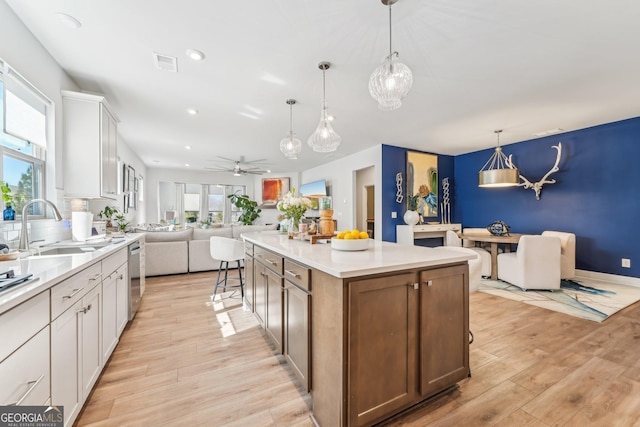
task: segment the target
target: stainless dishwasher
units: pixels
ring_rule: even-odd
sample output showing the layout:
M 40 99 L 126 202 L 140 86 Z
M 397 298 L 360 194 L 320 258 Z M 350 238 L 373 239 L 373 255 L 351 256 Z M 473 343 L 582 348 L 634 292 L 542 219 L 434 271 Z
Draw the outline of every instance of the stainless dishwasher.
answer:
M 141 294 L 141 281 L 144 281 L 143 272 L 144 272 L 144 268 L 141 263 L 141 253 L 142 249 L 139 241 L 135 241 L 129 245 L 128 269 L 129 275 L 129 308 L 128 312 L 130 321 L 134 318 L 140 302 Z

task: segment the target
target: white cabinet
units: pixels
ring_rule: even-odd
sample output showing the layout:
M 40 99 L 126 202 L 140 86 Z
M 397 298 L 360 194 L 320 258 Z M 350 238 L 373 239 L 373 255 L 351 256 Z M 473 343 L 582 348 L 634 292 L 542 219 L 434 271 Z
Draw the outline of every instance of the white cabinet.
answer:
M 45 291 L 0 316 L 0 383 L 0 405 L 43 405 L 49 403 L 50 391 L 49 344 L 49 292 Z
M 128 246 L 105 258 L 102 262 L 102 269 L 104 278 L 103 285 L 103 355 L 105 363 L 111 354 L 118 340 L 128 321 L 128 306 L 129 302 L 127 262 L 128 260 Z
M 65 193 L 66 197 L 85 198 L 100 198 L 117 199 L 117 118 L 112 112 L 105 98 L 101 96 L 68 91 L 62 91 L 63 96 L 64 150 L 64 181 Z
M 63 405 L 65 409 L 65 425 L 71 425 L 78 414 L 102 370 L 104 364 L 102 349 L 103 340 L 102 309 L 103 299 L 102 294 L 101 263 L 97 262 L 51 288 L 51 305 L 52 309 L 51 326 L 51 401 L 58 405 Z

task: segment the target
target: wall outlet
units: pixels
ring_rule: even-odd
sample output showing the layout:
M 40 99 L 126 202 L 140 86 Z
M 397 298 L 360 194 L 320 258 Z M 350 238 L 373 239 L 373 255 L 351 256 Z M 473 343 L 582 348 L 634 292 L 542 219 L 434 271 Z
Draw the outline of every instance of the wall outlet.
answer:
M 391 214 L 391 218 L 397 218 L 397 212 L 393 211 Z
M 622 258 L 621 262 L 621 266 L 625 268 L 631 268 L 631 263 L 630 259 Z

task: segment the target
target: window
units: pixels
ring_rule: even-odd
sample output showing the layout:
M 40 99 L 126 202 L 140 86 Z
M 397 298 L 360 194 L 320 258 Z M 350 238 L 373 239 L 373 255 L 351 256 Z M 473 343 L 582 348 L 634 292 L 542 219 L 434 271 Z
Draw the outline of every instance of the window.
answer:
M 17 215 L 21 214 L 23 206 L 32 199 L 44 197 L 45 153 L 48 113 L 51 109 L 51 103 L 38 91 L 5 63 L 0 60 L 0 153 L 1 157 L 0 172 L 0 179 L 7 182 L 12 191 L 13 205 Z M 45 205 L 37 204 L 30 206 L 29 215 L 44 216 Z
M 188 184 L 168 182 L 160 182 L 158 187 L 159 201 L 158 219 L 173 223 L 173 219 L 167 218 L 167 212 L 171 212 L 177 223 L 198 223 L 202 221 L 207 221 L 211 223 L 218 223 L 229 224 L 237 221 L 242 211 L 231 204 L 228 196 L 233 193 L 246 194 L 246 185 L 198 184 Z

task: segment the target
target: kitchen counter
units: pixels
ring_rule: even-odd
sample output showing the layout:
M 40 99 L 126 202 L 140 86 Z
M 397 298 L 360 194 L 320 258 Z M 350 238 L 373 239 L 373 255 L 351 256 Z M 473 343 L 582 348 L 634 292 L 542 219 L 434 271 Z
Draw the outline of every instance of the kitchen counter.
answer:
M 427 247 L 403 245 L 370 239 L 368 250 L 360 251 L 341 251 L 332 249 L 330 243 L 318 243 L 311 245 L 309 241 L 303 240 L 289 239 L 287 235 L 279 232 L 255 232 L 241 234 L 245 240 L 263 247 L 337 278 L 348 278 L 374 274 L 391 272 L 403 269 L 420 268 L 467 261 L 471 257 L 454 251 L 449 251 L 442 247 L 437 250 Z
M 32 274 L 35 279 L 0 292 L 0 314 L 5 312 L 69 277 L 86 267 L 104 258 L 145 235 L 141 233 L 132 233 L 117 241 L 94 251 L 80 254 L 48 255 L 33 257 L 22 257 L 15 260 L 0 262 L 0 273 L 10 270 L 14 270 L 15 275 Z M 69 242 L 70 246 L 79 242 Z

